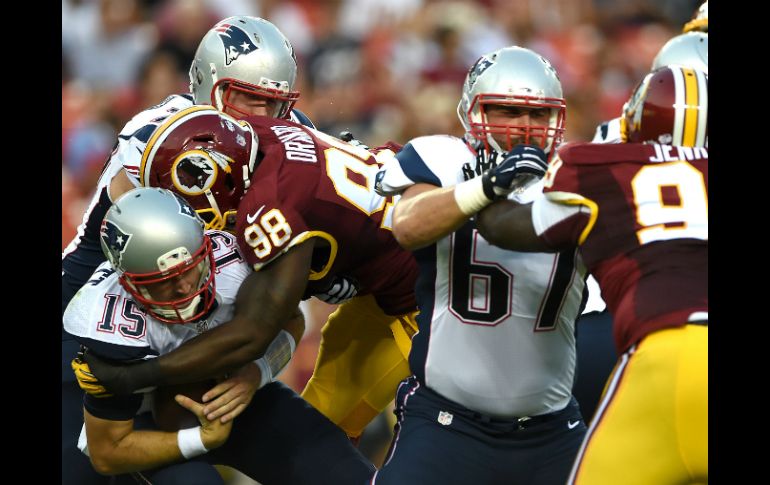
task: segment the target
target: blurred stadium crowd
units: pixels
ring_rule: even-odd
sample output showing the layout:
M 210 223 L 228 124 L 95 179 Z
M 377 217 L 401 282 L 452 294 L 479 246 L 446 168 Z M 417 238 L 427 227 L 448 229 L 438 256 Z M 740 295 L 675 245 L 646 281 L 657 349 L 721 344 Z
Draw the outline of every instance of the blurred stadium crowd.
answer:
M 545 55 L 559 72 L 567 101 L 566 141 L 590 140 L 599 122 L 616 117 L 635 84 L 647 71 L 661 46 L 680 31 L 702 0 L 122 0 L 62 0 L 62 249 L 72 238 L 119 130 L 136 113 L 163 100 L 168 94 L 188 91 L 187 71 L 200 39 L 213 24 L 227 16 L 242 14 L 266 17 L 292 41 L 300 67 L 297 86 L 302 95 L 296 107 L 306 113 L 321 130 L 333 135 L 347 129 L 370 147 L 391 140 L 403 143 L 416 135 L 443 133 L 463 136 L 455 111 L 467 69 L 482 54 L 515 43 Z M 334 307 L 319 302 L 309 307 L 308 332 L 282 379 L 299 392 L 311 374 L 318 345 L 318 325 Z

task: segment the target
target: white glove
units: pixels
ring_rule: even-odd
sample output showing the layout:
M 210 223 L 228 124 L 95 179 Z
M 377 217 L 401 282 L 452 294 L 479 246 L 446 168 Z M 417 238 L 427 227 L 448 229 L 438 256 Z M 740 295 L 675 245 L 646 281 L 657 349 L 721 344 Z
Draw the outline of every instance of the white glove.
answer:
M 352 298 L 356 295 L 359 289 L 357 283 L 353 280 L 340 275 L 337 275 L 328 289 L 323 292 L 312 295 L 320 300 L 330 304 L 339 304 Z

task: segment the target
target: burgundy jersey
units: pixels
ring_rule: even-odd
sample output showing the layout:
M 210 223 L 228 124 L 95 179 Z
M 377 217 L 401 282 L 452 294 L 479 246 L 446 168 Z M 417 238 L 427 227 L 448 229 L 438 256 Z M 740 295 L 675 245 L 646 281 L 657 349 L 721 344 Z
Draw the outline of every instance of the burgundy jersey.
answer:
M 563 244 L 565 237 L 581 244 L 580 249 L 584 261 L 599 283 L 603 297 L 614 317 L 614 339 L 619 350 L 624 351 L 649 333 L 663 328 L 683 325 L 694 312 L 708 312 L 708 155 L 706 149 L 640 144 L 597 144 L 579 143 L 563 147 L 549 169 L 544 190 L 548 199 L 562 204 L 586 206 L 590 209 L 590 217 L 581 216 L 554 226 L 540 235 L 551 245 Z M 576 229 L 575 219 L 583 221 Z
M 325 289 L 332 277 L 338 274 L 355 279 L 360 285 L 359 295 L 372 293 L 385 314 L 400 315 L 417 309 L 413 291 L 418 271 L 412 253 L 401 248 L 393 237 L 390 228 L 394 200 L 380 196 L 373 191 L 374 177 L 380 167 L 374 155 L 368 151 L 309 128 L 284 120 L 257 116 L 245 119 L 252 125 L 259 141 L 258 166 L 251 180 L 251 184 L 238 207 L 236 229 L 239 244 L 248 262 L 257 271 L 294 246 L 311 238 L 316 238 L 312 269 L 307 294 Z

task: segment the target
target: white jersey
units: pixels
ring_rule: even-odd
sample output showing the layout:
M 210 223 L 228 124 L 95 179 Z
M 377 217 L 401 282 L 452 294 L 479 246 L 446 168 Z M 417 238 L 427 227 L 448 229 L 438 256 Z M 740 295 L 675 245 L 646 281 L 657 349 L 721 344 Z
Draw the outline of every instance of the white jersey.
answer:
M 137 114 L 125 126 L 118 136 L 117 143 L 98 180 L 96 189 L 73 239 L 62 253 L 62 313 L 74 294 L 90 277 L 96 267 L 105 260 L 99 241 L 99 229 L 102 221 L 112 203 L 112 198 L 109 193 L 109 187 L 112 179 L 124 168 L 129 179 L 135 186 L 139 186 L 138 172 L 143 151 L 151 135 L 157 126 L 170 115 L 193 105 L 192 97 L 188 95 L 172 95 L 161 103 Z
M 480 236 L 472 220 L 455 232 L 432 245 L 414 252 L 421 269 L 415 291 L 420 311 L 418 318 L 419 332 L 414 336 L 410 359 L 411 369 L 422 383 L 445 397 L 473 410 L 498 417 L 532 416 L 560 410 L 570 402 L 576 358 L 574 324 L 581 303 L 585 270 L 575 251 L 559 254 L 513 252 L 492 246 Z M 428 183 L 442 187 L 451 186 L 481 174 L 486 167 L 479 166 L 474 153 L 459 138 L 440 135 L 416 138 L 404 147 L 394 160 L 387 162 L 380 182 L 385 191 L 401 190 L 416 183 Z M 542 184 L 537 184 L 513 199 L 523 203 L 529 202 L 542 192 Z

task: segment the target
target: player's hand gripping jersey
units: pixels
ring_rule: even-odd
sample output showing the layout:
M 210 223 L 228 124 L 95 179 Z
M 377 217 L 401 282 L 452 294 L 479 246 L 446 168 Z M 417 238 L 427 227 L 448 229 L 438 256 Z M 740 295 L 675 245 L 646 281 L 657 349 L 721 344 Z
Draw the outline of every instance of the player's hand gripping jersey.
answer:
M 325 289 L 335 274 L 341 274 L 354 279 L 360 286 L 359 295 L 372 294 L 381 308 L 389 315 L 400 315 L 414 310 L 416 306 L 413 291 L 417 270 L 411 253 L 401 248 L 391 234 L 390 225 L 393 200 L 379 195 L 373 191 L 374 178 L 379 168 L 375 155 L 364 149 L 347 144 L 327 135 L 300 125 L 272 118 L 253 117 L 245 119 L 253 126 L 259 140 L 260 159 L 250 187 L 241 201 L 237 214 L 236 234 L 244 255 L 256 271 L 298 244 L 315 237 L 314 265 L 307 293 Z
M 579 242 L 584 261 L 601 286 L 602 295 L 615 319 L 614 336 L 618 350 L 622 352 L 650 332 L 708 316 L 708 154 L 706 148 L 689 148 L 664 145 L 632 144 L 605 145 L 580 143 L 561 148 L 552 163 L 545 181 L 546 201 L 536 200 L 532 209 L 534 228 L 544 241 L 555 248 Z

